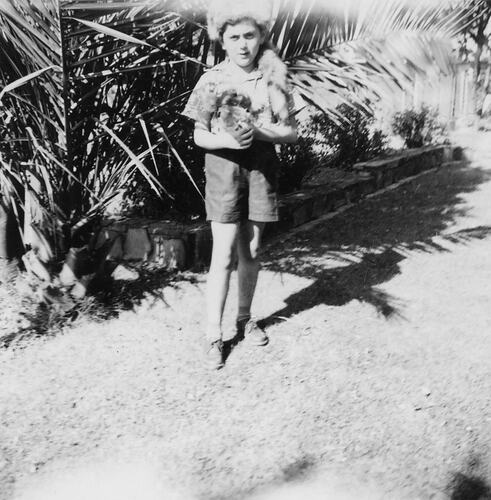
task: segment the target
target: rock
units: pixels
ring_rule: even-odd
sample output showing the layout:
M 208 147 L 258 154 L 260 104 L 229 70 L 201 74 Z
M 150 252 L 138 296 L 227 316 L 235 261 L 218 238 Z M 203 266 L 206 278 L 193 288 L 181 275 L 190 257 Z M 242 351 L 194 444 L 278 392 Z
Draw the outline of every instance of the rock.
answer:
M 443 151 L 443 162 L 448 162 L 452 160 L 453 152 L 454 151 L 453 147 L 449 146 L 444 146 Z
M 99 233 L 97 237 L 97 240 L 95 246 L 96 249 L 99 249 L 109 241 L 113 241 L 117 239 L 121 234 L 120 232 L 116 231 L 111 228 L 103 228 Z
M 84 298 L 86 294 L 88 285 L 95 275 L 95 273 L 91 273 L 93 274 L 85 275 L 78 279 L 73 287 L 70 291 L 70 295 L 75 298 L 80 299 Z
M 181 239 L 167 239 L 163 237 L 155 237 L 154 242 L 154 251 L 152 255 L 152 260 L 169 269 L 179 269 L 181 270 L 185 268 L 186 260 L 186 247 L 184 243 Z
M 121 264 L 114 269 L 111 275 L 113 279 L 117 281 L 121 280 L 128 281 L 136 281 L 139 277 L 139 273 L 136 271 L 125 266 Z
M 456 161 L 460 161 L 464 159 L 464 152 L 462 148 L 458 146 L 453 148 L 452 156 L 452 160 Z
M 61 285 L 66 287 L 74 285 L 76 283 L 77 279 L 74 272 L 72 268 L 65 262 L 59 275 L 59 280 Z
M 127 233 L 124 245 L 124 253 L 123 258 L 126 260 L 146 260 L 148 257 L 152 248 L 146 229 L 136 228 L 130 228 Z
M 82 247 L 71 247 L 68 252 L 60 275 L 60 282 L 66 286 L 74 283 L 73 276 L 77 278 L 90 273 L 91 269 L 92 263 L 87 245 Z M 66 281 L 66 285 L 62 280 L 62 274 L 65 281 Z
M 112 260 L 119 260 L 123 258 L 124 253 L 122 237 L 118 236 L 119 237 L 116 237 L 108 253 L 107 258 L 107 259 Z

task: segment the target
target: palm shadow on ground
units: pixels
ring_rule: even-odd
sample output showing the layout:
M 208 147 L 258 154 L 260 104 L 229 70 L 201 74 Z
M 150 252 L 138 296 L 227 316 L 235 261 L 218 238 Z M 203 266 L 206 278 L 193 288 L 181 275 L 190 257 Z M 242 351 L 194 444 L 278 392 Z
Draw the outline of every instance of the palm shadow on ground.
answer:
M 188 272 L 180 272 L 154 266 L 138 266 L 138 278 L 131 280 L 121 280 L 115 281 L 106 276 L 102 276 L 92 284 L 91 293 L 95 303 L 90 306 L 103 319 L 109 319 L 117 316 L 122 310 L 135 310 L 144 300 L 161 301 L 165 303 L 164 292 L 164 287 L 173 287 L 185 281 L 192 283 L 197 283 L 198 279 L 194 273 Z
M 399 273 L 399 264 L 409 252 L 416 250 L 432 252 L 447 250 L 431 239 L 458 217 L 466 215 L 467 207 L 462 202 L 462 195 L 476 190 L 483 183 L 491 179 L 491 173 L 464 163 L 419 177 L 394 190 L 362 202 L 326 221 L 290 237 L 281 244 L 273 244 L 263 257 L 263 269 L 279 273 L 289 273 L 314 280 L 312 284 L 287 298 L 285 307 L 262 319 L 261 325 L 266 327 L 321 304 L 340 306 L 356 299 L 371 304 L 387 318 L 403 314 L 399 302 L 376 287 L 386 282 Z M 134 281 L 98 283 L 93 293 L 104 320 L 116 316 L 122 310 L 133 309 L 150 296 L 155 300 L 163 300 L 162 291 L 164 286 L 171 286 L 184 280 L 196 283 L 199 279 L 195 273 L 178 273 L 162 269 L 140 269 L 140 277 Z M 479 227 L 444 237 L 450 241 L 463 243 L 473 238 L 484 238 L 491 232 L 491 228 Z M 241 339 L 234 339 L 230 348 Z
M 461 473 L 456 473 L 452 481 L 450 500 L 491 500 L 491 487 L 484 478 L 474 475 L 468 475 Z
M 284 307 L 261 320 L 262 327 L 266 327 L 321 304 L 339 306 L 356 299 L 371 304 L 385 317 L 404 316 L 397 299 L 376 288 L 400 273 L 399 263 L 412 251 L 439 252 L 448 251 L 442 241 L 465 244 L 471 239 L 484 238 L 491 234 L 491 227 L 478 227 L 447 234 L 449 226 L 458 218 L 466 215 L 468 208 L 462 195 L 476 191 L 481 184 L 491 180 L 491 173 L 463 162 L 416 178 L 402 186 L 373 198 L 367 199 L 344 212 L 305 231 L 301 231 L 284 241 L 282 245 L 273 245 L 264 257 L 263 269 L 279 273 L 289 273 L 314 280 L 310 285 L 286 298 Z
M 461 471 L 454 473 L 451 478 L 447 487 L 447 490 L 450 500 L 491 500 L 491 486 L 485 476 L 481 455 L 472 454 Z

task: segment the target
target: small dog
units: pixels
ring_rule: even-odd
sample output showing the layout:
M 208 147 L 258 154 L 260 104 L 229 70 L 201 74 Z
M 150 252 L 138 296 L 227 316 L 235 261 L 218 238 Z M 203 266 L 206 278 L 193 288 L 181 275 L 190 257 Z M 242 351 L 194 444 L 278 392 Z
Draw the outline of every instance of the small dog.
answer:
M 251 100 L 248 96 L 241 93 L 234 89 L 228 89 L 218 96 L 216 105 L 217 107 L 217 118 L 219 127 L 225 131 L 236 131 L 241 128 L 246 128 L 252 126 L 253 118 L 251 112 Z

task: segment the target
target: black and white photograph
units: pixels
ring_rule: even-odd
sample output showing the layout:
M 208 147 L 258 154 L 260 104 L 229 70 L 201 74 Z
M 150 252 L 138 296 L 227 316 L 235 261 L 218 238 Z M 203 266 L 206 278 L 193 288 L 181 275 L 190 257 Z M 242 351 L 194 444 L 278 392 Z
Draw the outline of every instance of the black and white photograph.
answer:
M 491 500 L 491 0 L 0 0 L 0 500 Z

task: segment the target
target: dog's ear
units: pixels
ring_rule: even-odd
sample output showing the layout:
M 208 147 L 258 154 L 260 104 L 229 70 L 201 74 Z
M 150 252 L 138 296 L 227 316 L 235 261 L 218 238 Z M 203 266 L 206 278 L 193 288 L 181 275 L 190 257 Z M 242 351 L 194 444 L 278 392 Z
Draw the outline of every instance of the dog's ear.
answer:
M 247 95 L 241 94 L 237 94 L 236 102 L 234 104 L 243 108 L 247 110 L 250 110 L 251 105 L 251 101 L 249 97 Z
M 226 105 L 230 104 L 231 99 L 235 93 L 233 90 L 229 89 L 222 91 L 217 100 L 217 103 L 218 107 L 223 106 L 221 105 Z

